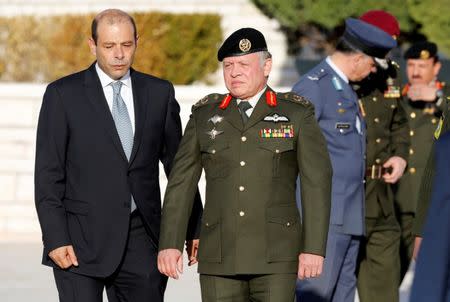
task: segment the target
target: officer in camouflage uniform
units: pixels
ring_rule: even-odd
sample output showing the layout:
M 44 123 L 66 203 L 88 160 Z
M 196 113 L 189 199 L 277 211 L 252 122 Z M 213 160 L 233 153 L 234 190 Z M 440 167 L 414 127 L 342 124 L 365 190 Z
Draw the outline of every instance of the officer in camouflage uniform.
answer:
M 378 66 L 376 72 L 354 86 L 359 98 L 360 107 L 367 126 L 366 181 L 365 193 L 366 199 L 366 235 L 360 249 L 358 273 L 358 290 L 360 301 L 364 302 L 371 301 L 395 302 L 399 300 L 399 293 L 398 289 L 400 274 L 399 250 L 400 246 L 400 228 L 395 215 L 393 191 L 390 184 L 397 182 L 405 170 L 409 144 L 409 131 L 407 118 L 401 100 L 401 88 L 398 64 L 390 60 L 377 60 Z M 364 14 L 359 18 L 382 29 L 395 38 L 399 36 L 400 32 L 399 24 L 395 17 L 385 11 L 375 10 Z
M 254 28 L 242 28 L 225 40 L 218 53 L 218 61 L 223 61 L 224 77 L 229 93 L 225 95 L 213 94 L 204 98 L 194 106 L 170 174 L 164 202 L 158 260 L 158 267 L 162 273 L 177 279 L 182 263 L 182 250 L 188 220 L 193 204 L 195 189 L 203 168 L 206 176 L 206 198 L 201 230 L 198 256 L 202 301 L 264 301 L 293 302 L 296 279 L 320 276 L 325 251 L 330 209 L 331 185 L 331 166 L 325 140 L 314 117 L 313 106 L 303 98 L 292 93 L 276 93 L 266 85 L 271 66 L 271 58 L 263 35 Z M 301 221 L 296 205 L 296 181 L 298 174 L 305 185 L 302 189 L 303 204 Z
M 409 153 L 408 168 L 397 187 L 396 200 L 397 215 L 401 227 L 402 235 L 400 252 L 401 268 L 401 280 L 407 271 L 412 254 L 414 238 L 412 229 L 415 216 L 418 198 L 422 177 L 434 138 L 433 136 L 443 111 L 447 105 L 444 99 L 445 83 L 438 81 L 437 78 L 441 65 L 438 58 L 436 44 L 426 41 L 414 44 L 406 51 L 404 56 L 407 61 L 406 71 L 409 83 L 403 89 L 402 93 L 404 97 L 403 101 L 409 122 L 411 143 Z

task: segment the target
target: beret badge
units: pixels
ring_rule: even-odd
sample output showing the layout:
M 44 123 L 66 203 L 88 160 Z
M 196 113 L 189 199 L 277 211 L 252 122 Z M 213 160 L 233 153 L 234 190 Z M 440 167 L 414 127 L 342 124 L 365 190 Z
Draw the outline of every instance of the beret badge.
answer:
M 426 59 L 430 58 L 430 52 L 427 50 L 421 50 L 420 55 L 420 59 Z
M 247 39 L 241 39 L 239 42 L 239 49 L 243 52 L 248 52 L 251 48 L 251 42 Z

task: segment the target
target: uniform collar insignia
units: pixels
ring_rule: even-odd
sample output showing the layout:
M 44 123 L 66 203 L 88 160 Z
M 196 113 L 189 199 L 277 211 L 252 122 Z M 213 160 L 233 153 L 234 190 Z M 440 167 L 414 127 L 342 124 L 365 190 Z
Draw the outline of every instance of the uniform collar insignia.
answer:
M 206 134 L 208 134 L 209 135 L 211 140 L 214 140 L 215 139 L 217 135 L 219 135 L 223 133 L 223 131 L 217 130 L 214 128 L 211 130 L 206 132 Z
M 264 117 L 264 121 L 272 122 L 276 123 L 281 122 L 289 122 L 289 121 L 288 117 L 281 115 L 280 115 L 276 113 L 272 113 L 271 115 L 266 115 L 268 116 Z

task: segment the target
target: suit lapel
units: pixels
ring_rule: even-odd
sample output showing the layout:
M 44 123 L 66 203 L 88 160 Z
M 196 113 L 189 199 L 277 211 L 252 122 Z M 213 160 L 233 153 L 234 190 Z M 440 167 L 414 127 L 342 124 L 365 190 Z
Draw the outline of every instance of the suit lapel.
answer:
M 130 166 L 133 161 L 139 148 L 141 141 L 144 126 L 146 119 L 147 106 L 149 97 L 148 96 L 148 90 L 142 80 L 138 73 L 131 69 L 130 74 L 132 82 L 133 97 L 135 118 L 135 132 L 133 145 L 132 152 L 130 158 Z
M 264 117 L 272 111 L 271 107 L 266 103 L 266 91 L 271 90 L 269 86 L 261 96 L 256 105 L 245 126 L 244 125 L 244 130 L 246 130 L 262 120 L 263 116 Z
M 87 96 L 95 111 L 100 122 L 104 127 L 106 131 L 112 140 L 113 144 L 124 160 L 128 162 L 124 151 L 118 134 L 116 128 L 111 112 L 109 108 L 99 79 L 95 69 L 95 63 L 85 72 L 85 84 Z

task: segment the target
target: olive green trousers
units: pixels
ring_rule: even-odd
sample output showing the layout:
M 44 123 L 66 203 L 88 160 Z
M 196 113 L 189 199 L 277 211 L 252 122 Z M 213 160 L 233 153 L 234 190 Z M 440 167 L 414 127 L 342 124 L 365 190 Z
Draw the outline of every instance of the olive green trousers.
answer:
M 294 302 L 295 288 L 297 278 L 297 274 L 289 273 L 289 274 L 246 275 L 224 276 L 200 274 L 200 282 L 202 298 L 202 302 Z

